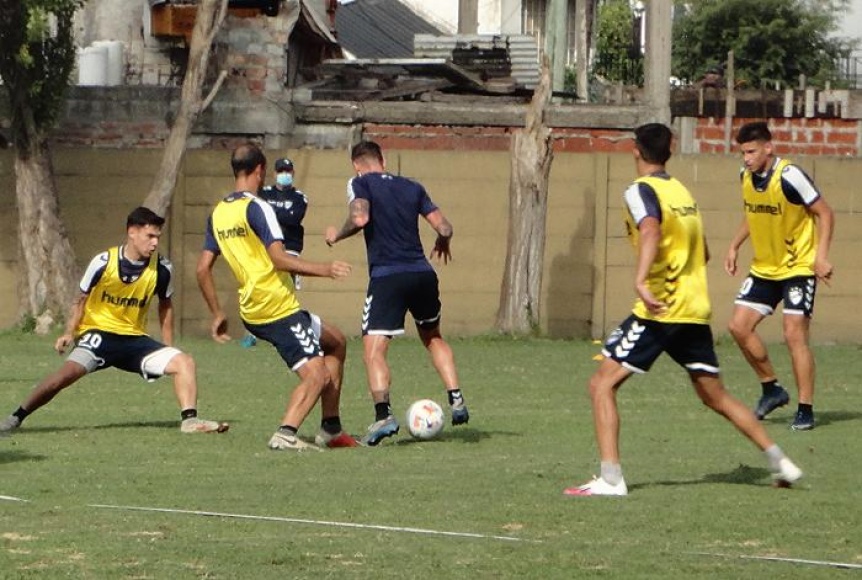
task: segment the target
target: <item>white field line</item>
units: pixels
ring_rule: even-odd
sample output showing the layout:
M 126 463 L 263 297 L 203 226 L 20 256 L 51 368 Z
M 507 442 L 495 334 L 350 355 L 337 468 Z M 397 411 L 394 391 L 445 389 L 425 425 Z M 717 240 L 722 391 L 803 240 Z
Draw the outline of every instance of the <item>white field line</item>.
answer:
M 23 502 L 27 502 L 30 500 L 26 500 L 21 498 L 13 497 L 15 496 L 0 495 L 0 500 L 9 501 Z
M 769 561 L 773 561 L 798 564 L 803 564 L 830 567 L 842 569 L 862 569 L 862 565 L 858 564 L 806 559 L 777 557 L 761 556 L 736 555 L 716 553 L 694 552 L 694 554 L 700 555 L 753 560 Z
M 487 539 L 514 542 L 525 541 L 520 538 L 464 532 L 458 532 L 408 527 L 404 527 L 329 521 L 271 516 L 262 516 L 204 511 L 149 507 L 91 504 L 86 507 L 121 510 L 168 513 L 253 520 L 295 523 L 348 528 L 368 529 L 392 532 L 403 532 L 419 534 L 466 538 Z

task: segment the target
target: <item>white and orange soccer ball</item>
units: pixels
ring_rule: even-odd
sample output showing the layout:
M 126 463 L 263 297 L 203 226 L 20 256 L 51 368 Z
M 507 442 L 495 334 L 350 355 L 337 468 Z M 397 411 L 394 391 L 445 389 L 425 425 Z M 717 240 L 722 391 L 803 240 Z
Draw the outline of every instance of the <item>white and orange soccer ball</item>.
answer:
M 407 413 L 407 425 L 409 433 L 415 438 L 423 440 L 431 439 L 438 436 L 441 432 L 444 426 L 445 417 L 442 407 L 432 400 L 428 399 L 422 399 L 414 402 L 410 407 Z

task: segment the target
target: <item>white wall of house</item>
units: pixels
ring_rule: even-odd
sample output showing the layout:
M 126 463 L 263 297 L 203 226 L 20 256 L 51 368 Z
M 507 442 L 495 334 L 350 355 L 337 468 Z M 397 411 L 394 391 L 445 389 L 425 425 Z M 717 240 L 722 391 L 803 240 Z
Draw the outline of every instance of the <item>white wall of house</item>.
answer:
M 425 0 L 398 0 L 403 4 L 410 8 L 412 11 L 448 34 L 455 34 L 457 30 L 458 0 L 436 0 L 432 3 Z
M 453 34 L 457 33 L 458 15 L 458 0 L 436 0 L 432 3 L 425 0 L 400 0 L 401 3 L 407 6 L 416 13 L 448 34 Z M 520 0 L 478 0 L 478 34 L 496 34 L 501 32 L 501 24 L 504 5 L 517 5 L 517 24 L 520 29 Z M 521 32 L 517 30 L 507 30 L 507 32 Z
M 98 40 L 117 40 L 127 43 L 140 39 L 145 10 L 148 6 L 147 0 L 88 0 L 76 14 L 76 40 L 80 46 L 87 46 Z
M 521 34 L 521 0 L 479 0 L 479 34 L 498 34 L 502 33 L 515 34 Z M 458 0 L 435 0 L 431 2 L 424 0 L 400 0 L 402 4 L 407 6 L 416 13 L 448 34 L 455 34 L 458 30 Z

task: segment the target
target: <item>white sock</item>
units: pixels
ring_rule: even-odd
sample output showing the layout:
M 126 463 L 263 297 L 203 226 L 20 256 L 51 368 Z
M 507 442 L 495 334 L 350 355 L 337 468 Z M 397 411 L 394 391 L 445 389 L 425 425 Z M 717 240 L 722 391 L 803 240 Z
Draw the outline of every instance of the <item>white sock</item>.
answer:
M 773 444 L 773 445 L 766 449 L 764 453 L 771 468 L 774 470 L 778 469 L 780 461 L 786 457 L 783 452 L 777 444 Z
M 622 482 L 623 478 L 621 464 L 616 463 L 601 461 L 601 478 L 609 484 L 615 486 Z

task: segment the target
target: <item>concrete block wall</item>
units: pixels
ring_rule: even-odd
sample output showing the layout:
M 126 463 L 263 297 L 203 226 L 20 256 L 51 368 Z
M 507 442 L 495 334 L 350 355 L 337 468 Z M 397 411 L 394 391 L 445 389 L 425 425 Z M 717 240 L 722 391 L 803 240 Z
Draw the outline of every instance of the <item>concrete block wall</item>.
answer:
M 634 254 L 623 232 L 622 193 L 634 176 L 631 154 L 558 152 L 552 165 L 540 319 L 543 333 L 556 338 L 603 336 L 628 314 L 634 299 L 632 284 Z M 467 336 L 492 332 L 507 249 L 509 151 L 433 151 L 388 149 L 388 170 L 421 180 L 454 224 L 453 263 L 439 266 L 446 334 Z M 96 253 L 122 240 L 125 215 L 143 199 L 162 152 L 57 148 L 54 152 L 62 216 L 69 228 L 80 269 Z M 307 279 L 300 295 L 303 305 L 321 315 L 356 336 L 368 273 L 361 235 L 329 249 L 322 240 L 325 226 L 342 224 L 346 216 L 345 185 L 352 172 L 346 150 L 268 150 L 269 158 L 288 154 L 296 164 L 298 185 L 310 196 L 305 257 L 314 260 L 345 259 L 354 265 L 354 274 L 347 280 Z M 853 315 L 862 287 L 862 268 L 856 259 L 862 232 L 862 200 L 856 184 L 862 181 L 862 160 L 833 157 L 799 158 L 800 164 L 812 175 L 836 211 L 837 229 L 831 256 L 837 272 L 832 287 L 819 287 L 812 337 L 817 342 L 858 342 L 859 317 Z M 209 210 L 233 185 L 226 151 L 194 150 L 187 156 L 173 201 L 162 248 L 175 264 L 178 332 L 187 335 L 207 335 L 209 317 L 198 291 L 194 271 Z M 737 155 L 674 156 L 668 169 L 690 186 L 702 210 L 713 258 L 709 266 L 715 333 L 723 336 L 740 278 L 729 278 L 721 267 L 727 245 L 741 220 Z M 0 328 L 14 323 L 16 314 L 17 231 L 11 151 L 0 151 L 0 256 L 0 290 L 7 299 L 0 302 Z M 231 320 L 234 336 L 243 334 L 236 310 L 236 287 L 224 263 L 216 265 L 218 291 Z M 764 324 L 765 337 L 771 341 L 781 340 L 780 319 Z M 431 229 L 422 227 L 426 248 L 434 241 Z M 744 250 L 741 260 L 747 264 L 749 257 Z
M 218 65 L 228 71 L 227 86 L 235 88 L 239 87 L 247 90 L 250 96 L 259 97 L 265 94 L 278 94 L 284 89 L 286 70 L 286 49 L 290 32 L 296 19 L 295 11 L 285 10 L 276 17 L 241 17 L 228 14 L 225 24 L 216 41 L 223 47 L 217 53 L 221 57 Z

